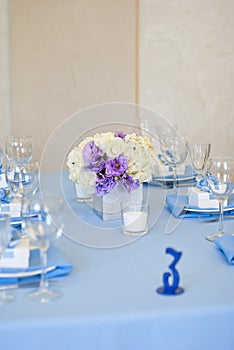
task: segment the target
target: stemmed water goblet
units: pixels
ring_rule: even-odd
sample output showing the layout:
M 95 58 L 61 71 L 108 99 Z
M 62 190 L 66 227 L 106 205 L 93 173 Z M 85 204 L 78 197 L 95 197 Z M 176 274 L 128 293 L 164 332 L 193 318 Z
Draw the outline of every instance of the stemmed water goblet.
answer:
M 219 230 L 217 233 L 206 236 L 207 240 L 212 241 L 216 238 L 220 237 L 224 235 L 223 222 L 223 213 L 224 203 L 230 196 L 233 192 L 234 188 L 234 158 L 228 157 L 218 157 L 210 160 L 208 166 L 206 177 L 208 185 L 215 198 L 219 201 Z
M 23 164 L 19 164 L 12 161 L 7 163 L 5 171 L 6 181 L 10 189 L 10 193 L 14 196 L 14 200 L 20 205 L 20 216 L 23 217 L 21 212 L 24 201 L 26 197 L 29 197 L 36 193 L 39 186 L 39 165 L 37 161 L 35 161 Z M 24 235 L 22 229 L 21 231 L 22 236 Z
M 211 146 L 210 143 L 203 141 L 198 141 L 196 142 L 189 142 L 188 145 L 188 151 L 191 162 L 193 167 L 196 172 L 196 180 L 197 184 L 204 178 L 205 174 L 206 167 L 208 159 L 209 159 Z
M 61 292 L 49 286 L 49 284 L 46 273 L 47 263 L 47 254 L 49 249 L 53 242 L 61 236 L 63 232 L 63 224 L 62 219 L 63 205 L 64 203 L 62 198 L 58 196 L 51 196 L 49 199 L 47 196 L 47 201 L 45 202 L 39 197 L 36 199 L 29 198 L 25 201 L 23 209 L 23 215 L 27 218 L 24 222 L 26 234 L 31 241 L 35 242 L 40 252 L 42 271 L 40 283 L 40 287 L 36 290 L 29 293 L 27 298 L 44 303 L 49 302 L 62 296 Z M 37 216 L 31 220 L 27 214 L 32 212 L 37 213 Z M 52 203 L 53 205 L 53 211 L 52 208 Z
M 5 144 L 5 153 L 8 161 L 14 161 L 18 163 L 19 164 L 23 164 L 28 162 L 31 160 L 33 151 L 33 144 L 32 137 L 28 137 L 20 135 L 12 135 L 7 137 Z
M 9 215 L 7 214 L 0 213 L 0 260 L 3 255 L 6 248 L 11 238 L 11 219 Z M 15 299 L 14 295 L 6 291 L 2 292 L 0 292 L 0 305 L 6 303 L 8 303 L 14 300 Z
M 187 146 L 185 138 L 181 136 L 177 133 L 167 134 L 167 133 L 159 136 L 160 138 L 160 145 L 162 154 L 168 164 L 172 166 L 173 172 L 173 188 L 174 192 L 176 191 L 177 181 L 177 167 L 181 165 L 184 162 L 187 155 Z
M 11 192 L 16 199 L 20 200 L 26 196 L 30 196 L 31 194 L 35 193 L 38 187 L 39 183 L 39 165 L 37 161 L 35 161 L 23 164 L 19 164 L 12 161 L 7 163 L 6 170 L 5 169 L 6 180 Z

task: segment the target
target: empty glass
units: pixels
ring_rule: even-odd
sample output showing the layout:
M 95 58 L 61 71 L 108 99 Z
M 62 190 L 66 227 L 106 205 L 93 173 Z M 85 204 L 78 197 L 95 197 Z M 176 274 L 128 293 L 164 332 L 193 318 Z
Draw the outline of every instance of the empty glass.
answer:
M 0 260 L 3 255 L 6 248 L 11 238 L 11 219 L 9 215 L 7 214 L 0 213 Z M 13 294 L 7 291 L 2 291 L 4 292 L 0 292 L 0 305 L 6 303 L 8 303 L 14 300 L 15 298 Z
M 25 196 L 29 196 L 35 193 L 39 185 L 39 165 L 37 161 L 35 161 L 23 164 L 18 164 L 13 161 L 7 163 L 5 172 L 6 178 L 7 183 L 14 197 L 22 201 Z
M 223 207 L 224 203 L 233 192 L 234 188 L 234 158 L 228 157 L 218 157 L 210 160 L 208 165 L 208 169 L 206 177 L 209 187 L 215 197 L 219 203 L 219 210 L 220 214 L 219 221 L 219 231 L 206 237 L 208 241 L 212 241 L 216 238 L 224 235 L 223 222 Z
M 63 229 L 62 217 L 64 201 L 61 197 L 52 195 L 50 198 L 49 194 L 45 203 L 40 197 L 28 199 L 24 202 L 23 214 L 25 218 L 24 223 L 24 230 L 31 242 L 34 242 L 40 251 L 42 270 L 40 285 L 38 289 L 29 293 L 28 296 L 31 300 L 37 301 L 42 303 L 46 303 L 62 296 L 62 292 L 49 286 L 49 282 L 46 275 L 47 261 L 47 255 L 49 248 L 53 243 L 57 239 L 62 235 Z M 29 215 L 33 212 L 39 214 L 31 220 Z
M 178 134 L 173 134 L 167 133 L 169 134 L 163 134 L 160 136 L 161 150 L 163 156 L 169 165 L 171 165 L 173 170 L 173 187 L 174 191 L 176 190 L 177 180 L 177 167 L 183 163 L 184 162 L 187 155 L 187 146 L 186 142 L 184 138 Z
M 6 181 L 10 189 L 10 193 L 13 194 L 15 203 L 19 206 L 19 214 L 23 221 L 22 213 L 22 209 L 25 198 L 30 197 L 35 194 L 39 186 L 39 165 L 37 161 L 33 161 L 25 164 L 17 164 L 14 162 L 8 162 L 5 171 Z M 22 239 L 25 235 L 23 229 L 23 225 L 21 231 Z
M 188 145 L 188 150 L 190 159 L 194 169 L 196 171 L 197 175 L 196 179 L 198 183 L 204 176 L 205 174 L 206 165 L 210 155 L 210 151 L 211 147 L 210 143 L 203 141 L 198 141 L 196 142 L 189 142 Z
M 32 157 L 33 147 L 32 137 L 27 137 L 19 135 L 13 136 L 15 135 L 11 136 L 8 136 L 5 143 L 5 153 L 8 160 L 9 161 L 14 161 L 17 163 L 22 163 L 20 164 L 26 163 L 30 161 Z

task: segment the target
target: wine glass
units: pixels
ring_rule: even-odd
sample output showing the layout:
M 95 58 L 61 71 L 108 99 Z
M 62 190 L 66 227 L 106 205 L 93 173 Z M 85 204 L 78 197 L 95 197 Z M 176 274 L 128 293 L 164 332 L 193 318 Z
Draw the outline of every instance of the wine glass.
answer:
M 13 161 L 7 163 L 6 169 L 5 171 L 6 181 L 10 189 L 10 193 L 13 193 L 14 198 L 12 202 L 19 203 L 20 209 L 19 207 L 20 216 L 23 222 L 24 218 L 22 215 L 22 209 L 25 198 L 33 195 L 36 193 L 39 186 L 39 165 L 37 161 L 35 161 L 23 164 L 17 164 Z M 21 235 L 21 238 L 25 238 L 25 235 L 23 231 L 23 224 L 20 231 Z
M 37 161 L 30 162 L 26 163 L 15 163 L 13 160 L 7 163 L 5 172 L 6 178 L 7 183 L 12 193 L 17 200 L 23 201 L 24 196 L 29 196 L 33 194 L 37 191 L 39 184 L 39 165 Z
M 197 142 L 189 142 L 188 145 L 188 151 L 192 165 L 197 174 L 196 179 L 197 183 L 204 178 L 204 174 L 206 167 L 207 162 L 210 155 L 210 151 L 211 147 L 210 143 L 203 141 L 199 141 Z
M 208 241 L 212 241 L 216 238 L 224 235 L 223 222 L 223 209 L 224 203 L 233 192 L 234 188 L 234 158 L 228 157 L 217 157 L 210 160 L 208 166 L 206 177 L 208 185 L 215 198 L 219 201 L 219 214 L 220 212 L 219 221 L 219 231 L 206 237 Z
M 9 161 L 14 161 L 18 163 L 22 164 L 26 163 L 30 161 L 32 157 L 33 147 L 32 137 L 29 137 L 18 135 L 15 136 L 13 135 L 7 137 L 5 144 L 5 153 L 8 160 Z
M 63 231 L 63 226 L 61 221 L 59 226 L 56 220 L 53 215 L 56 212 L 51 213 L 48 208 L 48 207 L 39 196 L 36 200 L 33 196 L 33 198 L 27 198 L 24 204 L 23 214 L 25 218 L 27 218 L 24 222 L 24 229 L 27 236 L 32 242 L 35 242 L 40 251 L 40 255 L 42 268 L 41 280 L 40 281 L 40 286 L 37 290 L 33 291 L 28 294 L 28 298 L 43 303 L 49 302 L 62 296 L 61 291 L 54 289 L 49 286 L 49 282 L 47 278 L 46 272 L 47 264 L 47 254 L 49 249 L 53 242 L 61 236 Z M 50 200 L 53 200 L 53 205 L 56 209 L 57 213 L 60 213 L 60 218 L 62 217 L 62 213 L 63 199 L 58 197 L 52 196 Z M 26 215 L 31 213 L 37 214 L 37 216 L 30 220 L 30 215 Z
M 183 163 L 184 162 L 187 155 L 187 145 L 184 137 L 183 137 L 178 134 L 173 134 L 167 133 L 169 134 L 162 134 L 160 137 L 160 145 L 162 154 L 168 164 L 172 166 L 173 172 L 173 188 L 174 192 L 176 190 L 177 180 L 177 167 Z
M 6 214 L 0 213 L 0 260 L 11 238 L 11 220 L 10 215 Z M 15 299 L 14 295 L 6 291 L 2 292 L 0 292 L 0 305 L 6 303 L 8 303 L 14 300 Z

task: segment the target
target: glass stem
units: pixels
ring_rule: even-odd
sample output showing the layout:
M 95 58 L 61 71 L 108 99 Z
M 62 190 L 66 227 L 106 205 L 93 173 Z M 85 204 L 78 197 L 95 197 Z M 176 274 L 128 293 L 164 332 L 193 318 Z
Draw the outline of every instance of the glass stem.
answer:
M 48 248 L 44 245 L 46 244 L 42 242 L 42 245 L 40 249 L 40 253 L 42 268 L 41 278 L 40 283 L 40 288 L 42 289 L 46 289 L 48 286 L 48 281 L 46 272 L 47 264 L 47 250 Z
M 24 197 L 23 194 L 20 198 L 20 216 L 22 221 L 21 226 L 21 231 L 20 229 L 21 234 L 21 238 L 25 238 L 26 237 L 25 230 L 25 218 L 23 216 L 23 211 L 24 201 Z
M 223 201 L 219 201 L 219 214 L 220 212 L 219 219 L 219 234 L 222 235 L 224 234 L 223 223 Z
M 177 169 L 176 165 L 173 165 L 173 191 L 176 195 L 177 181 Z

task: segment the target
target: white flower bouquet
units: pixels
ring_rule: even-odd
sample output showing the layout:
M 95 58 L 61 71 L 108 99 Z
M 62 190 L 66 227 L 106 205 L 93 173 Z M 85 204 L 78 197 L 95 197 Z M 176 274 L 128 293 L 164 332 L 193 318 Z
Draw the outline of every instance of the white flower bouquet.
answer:
M 80 185 L 83 189 L 96 194 L 102 197 L 108 193 L 121 181 L 123 186 L 130 192 L 139 187 L 141 183 L 151 181 L 157 156 L 152 142 L 148 137 L 142 136 L 138 136 L 134 133 L 128 134 L 121 132 L 108 132 L 95 134 L 93 137 L 87 137 L 77 146 L 72 149 L 67 158 L 67 164 L 69 172 L 69 178 L 76 183 Z

